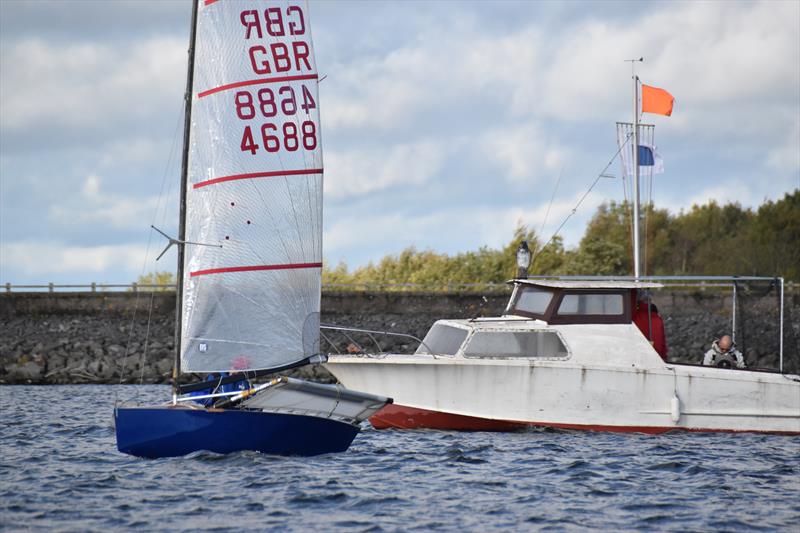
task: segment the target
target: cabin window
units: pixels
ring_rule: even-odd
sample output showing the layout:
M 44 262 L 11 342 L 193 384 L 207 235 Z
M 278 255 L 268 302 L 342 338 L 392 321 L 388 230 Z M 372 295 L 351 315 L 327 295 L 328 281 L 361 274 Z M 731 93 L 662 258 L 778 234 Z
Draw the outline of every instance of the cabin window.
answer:
M 536 358 L 543 357 L 548 358 L 567 357 L 567 350 L 557 333 L 550 331 L 479 331 L 474 333 L 464 350 L 464 356 L 469 357 L 517 357 Z
M 557 311 L 558 315 L 622 315 L 624 311 L 623 302 L 623 296 L 620 294 L 565 294 Z
M 532 314 L 544 315 L 548 308 L 553 297 L 553 292 L 530 287 L 525 287 L 521 292 L 515 304 L 514 310 Z
M 467 336 L 469 330 L 440 324 L 435 324 L 429 331 L 415 353 L 422 354 L 445 355 L 455 355 L 463 343 Z

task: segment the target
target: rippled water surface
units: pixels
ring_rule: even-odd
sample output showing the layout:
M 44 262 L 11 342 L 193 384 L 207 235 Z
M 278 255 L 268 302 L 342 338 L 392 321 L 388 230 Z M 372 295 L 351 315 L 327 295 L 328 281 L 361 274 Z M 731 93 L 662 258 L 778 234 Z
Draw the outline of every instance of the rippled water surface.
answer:
M 242 529 L 387 531 L 408 530 L 574 530 L 590 528 L 617 530 L 800 530 L 800 438 L 720 434 L 631 435 L 575 432 L 467 433 L 432 431 L 361 431 L 348 452 L 312 458 L 285 458 L 246 452 L 225 456 L 203 453 L 176 459 L 144 460 L 117 453 L 111 422 L 114 396 L 161 402 L 170 395 L 164 386 L 3 386 L 0 434 L 0 530 L 45 529 L 72 531 L 132 529 L 237 531 Z

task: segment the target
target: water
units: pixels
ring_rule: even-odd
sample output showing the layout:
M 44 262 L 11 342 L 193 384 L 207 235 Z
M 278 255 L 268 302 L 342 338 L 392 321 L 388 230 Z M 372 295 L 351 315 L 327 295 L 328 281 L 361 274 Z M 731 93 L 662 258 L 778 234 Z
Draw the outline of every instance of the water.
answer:
M 222 456 L 204 452 L 176 459 L 145 460 L 118 454 L 111 425 L 114 396 L 160 402 L 169 396 L 165 386 L 2 386 L 2 423 L 0 437 L 0 529 L 12 531 L 25 529 L 71 531 L 134 529 L 150 531 L 273 529 L 278 530 L 418 531 L 441 530 L 582 530 L 588 528 L 615 530 L 780 530 L 797 531 L 800 526 L 800 438 L 754 435 L 707 434 L 641 435 L 537 431 L 517 433 L 465 433 L 434 431 L 362 431 L 348 452 L 312 458 L 284 458 L 247 452 Z

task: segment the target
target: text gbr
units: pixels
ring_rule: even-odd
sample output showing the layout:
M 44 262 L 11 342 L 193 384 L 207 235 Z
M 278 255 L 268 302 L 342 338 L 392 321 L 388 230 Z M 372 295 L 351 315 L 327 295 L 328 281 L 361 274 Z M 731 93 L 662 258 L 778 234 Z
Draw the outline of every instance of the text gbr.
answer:
M 265 9 L 263 13 L 257 10 L 245 10 L 240 13 L 240 20 L 244 28 L 244 35 L 247 40 L 254 38 L 263 39 L 265 35 L 272 37 L 298 36 L 306 34 L 306 28 L 303 13 L 299 6 L 288 6 L 284 11 L 276 7 Z M 248 53 L 253 71 L 257 74 L 269 74 L 275 72 L 286 72 L 292 69 L 292 62 L 296 71 L 312 71 L 309 59 L 310 50 L 307 42 L 303 40 L 296 40 L 291 42 L 291 51 L 285 43 L 272 43 L 267 47 L 263 45 L 254 45 L 249 48 Z

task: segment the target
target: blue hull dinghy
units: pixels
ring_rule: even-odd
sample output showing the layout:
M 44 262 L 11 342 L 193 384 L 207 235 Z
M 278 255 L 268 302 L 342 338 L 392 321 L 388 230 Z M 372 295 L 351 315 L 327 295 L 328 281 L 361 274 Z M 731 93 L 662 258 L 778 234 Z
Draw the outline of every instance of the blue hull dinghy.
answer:
M 307 456 L 346 451 L 359 431 L 361 422 L 371 416 L 386 404 L 385 398 L 354 392 L 335 385 L 327 385 L 283 377 L 233 396 L 242 396 L 235 408 L 204 407 L 197 404 L 196 400 L 161 406 L 118 406 L 114 413 L 118 450 L 123 453 L 148 458 L 173 457 L 200 451 L 227 453 L 249 450 L 270 454 Z
M 117 430 L 117 445 L 120 452 L 146 458 L 176 457 L 203 450 L 223 454 L 247 450 L 270 454 L 307 456 L 346 451 L 359 431 L 359 426 L 344 423 L 320 417 L 255 411 L 170 406 L 156 407 L 119 407 L 114 411 Z
M 116 405 L 114 413 L 118 451 L 142 457 L 172 457 L 203 450 L 224 453 L 246 450 L 289 455 L 313 455 L 347 450 L 362 422 L 390 400 L 337 387 L 281 377 L 257 386 L 254 378 L 326 360 L 319 352 L 322 254 L 322 215 L 323 171 L 317 73 L 306 3 L 293 0 L 254 0 L 248 3 L 193 0 L 185 106 L 178 238 L 155 229 L 170 240 L 156 260 L 177 245 L 176 334 L 172 403 L 158 406 Z M 184 374 L 217 376 L 200 383 L 180 383 Z M 266 50 L 276 53 L 272 67 L 267 64 Z M 271 13 L 268 31 L 263 31 L 266 15 Z M 294 61 L 280 51 L 294 52 Z

